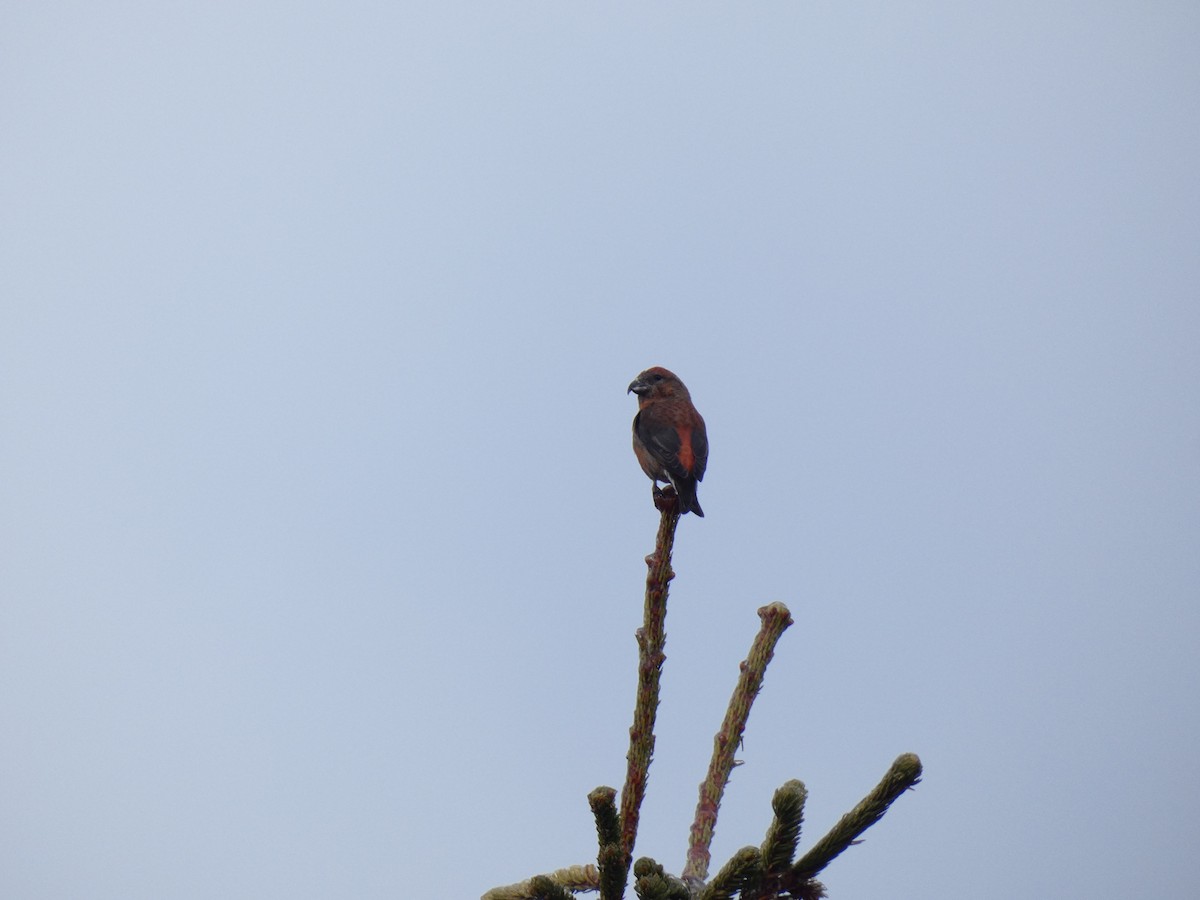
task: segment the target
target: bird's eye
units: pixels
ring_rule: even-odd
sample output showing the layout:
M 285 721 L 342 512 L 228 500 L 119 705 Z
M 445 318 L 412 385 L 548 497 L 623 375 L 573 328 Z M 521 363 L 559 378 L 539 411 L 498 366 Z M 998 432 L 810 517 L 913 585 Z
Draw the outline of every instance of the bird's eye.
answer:
M 652 381 L 656 382 L 660 382 L 664 379 L 662 375 L 656 373 L 652 377 Z

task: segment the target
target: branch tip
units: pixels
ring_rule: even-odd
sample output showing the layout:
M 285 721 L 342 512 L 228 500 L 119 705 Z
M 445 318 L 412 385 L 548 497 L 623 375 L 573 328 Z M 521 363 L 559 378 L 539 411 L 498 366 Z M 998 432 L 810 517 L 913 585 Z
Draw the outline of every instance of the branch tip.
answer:
M 807 881 L 824 869 L 832 860 L 857 840 L 862 833 L 881 818 L 896 799 L 919 782 L 923 770 L 919 758 L 914 753 L 905 753 L 898 757 L 880 782 L 867 796 L 848 813 L 792 867 L 787 879 L 798 883 Z

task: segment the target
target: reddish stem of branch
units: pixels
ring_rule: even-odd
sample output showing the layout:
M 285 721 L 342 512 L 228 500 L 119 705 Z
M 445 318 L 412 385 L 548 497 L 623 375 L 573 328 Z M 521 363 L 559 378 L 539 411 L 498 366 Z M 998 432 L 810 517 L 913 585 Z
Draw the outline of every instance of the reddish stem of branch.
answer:
M 630 731 L 630 747 L 627 757 L 627 773 L 620 806 L 621 843 L 627 862 L 631 861 L 637 832 L 640 808 L 646 789 L 649 768 L 655 743 L 654 730 L 660 690 L 661 671 L 665 658 L 665 621 L 669 582 L 674 576 L 671 566 L 671 555 L 675 531 L 679 518 L 677 498 L 672 494 L 659 492 L 655 496 L 656 507 L 662 512 L 654 554 L 646 559 L 648 567 L 643 627 L 636 632 L 639 649 L 638 685 L 633 722 Z
M 707 878 L 711 856 L 710 849 L 722 797 L 735 761 L 735 753 L 740 744 L 752 704 L 762 685 L 766 667 L 773 655 L 775 645 L 783 632 L 793 621 L 786 605 L 776 602 L 758 610 L 762 625 L 753 642 L 747 659 L 741 663 L 740 674 L 721 727 L 714 739 L 714 751 L 705 781 L 700 785 L 699 798 L 694 822 L 691 829 L 687 859 L 682 875 L 685 882 L 701 883 Z

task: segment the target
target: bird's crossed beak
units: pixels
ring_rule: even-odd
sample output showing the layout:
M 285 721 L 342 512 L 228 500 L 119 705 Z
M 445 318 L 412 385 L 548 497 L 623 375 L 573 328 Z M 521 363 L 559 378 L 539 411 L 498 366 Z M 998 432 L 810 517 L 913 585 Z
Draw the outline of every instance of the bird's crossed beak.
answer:
M 627 393 L 634 393 L 641 396 L 649 392 L 650 388 L 650 385 L 643 381 L 636 379 L 628 386 Z

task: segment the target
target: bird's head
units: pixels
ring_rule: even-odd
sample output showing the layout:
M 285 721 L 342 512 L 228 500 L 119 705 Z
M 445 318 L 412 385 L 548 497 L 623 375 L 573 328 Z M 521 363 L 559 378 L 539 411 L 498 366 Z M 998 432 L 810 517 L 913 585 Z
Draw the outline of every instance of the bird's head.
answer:
M 639 374 L 630 384 L 627 392 L 637 394 L 642 401 L 654 398 L 681 397 L 689 397 L 688 391 L 680 379 L 673 373 L 665 368 L 656 366 L 648 369 Z

